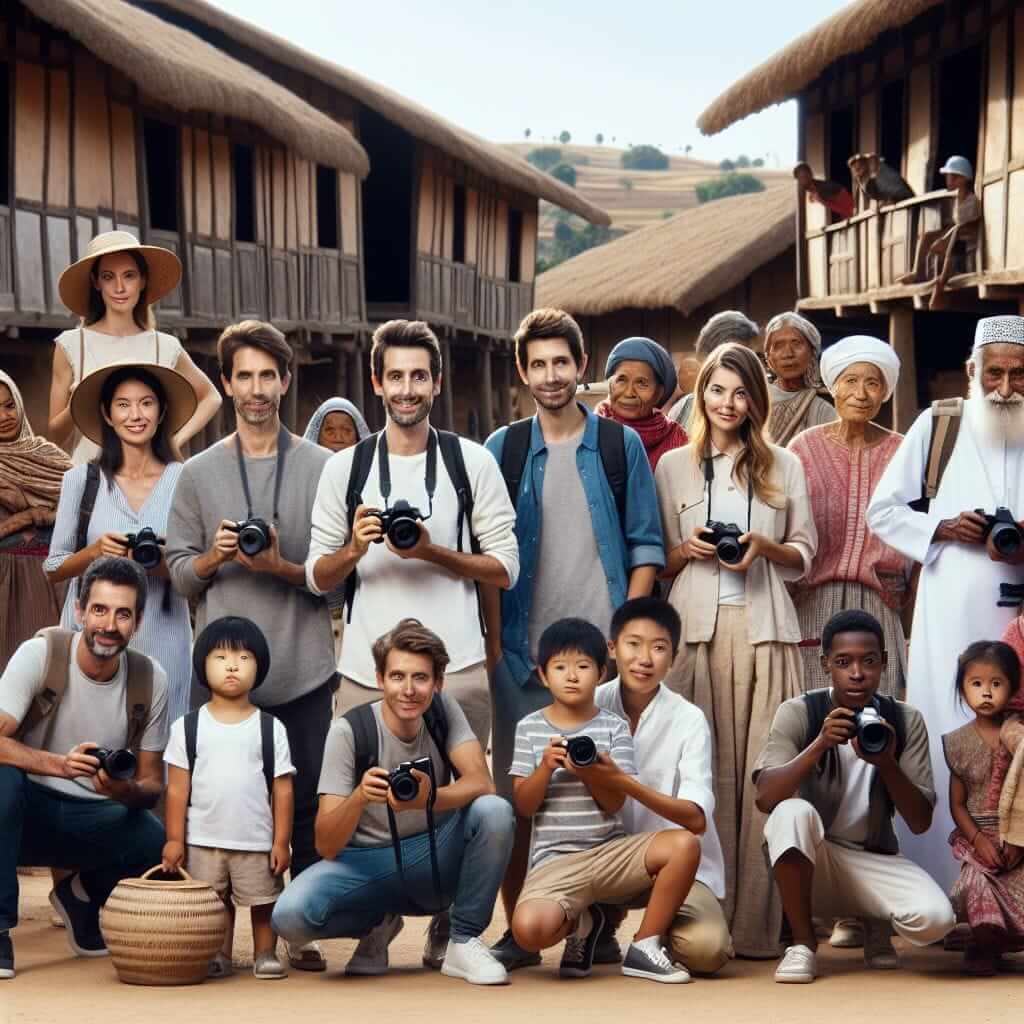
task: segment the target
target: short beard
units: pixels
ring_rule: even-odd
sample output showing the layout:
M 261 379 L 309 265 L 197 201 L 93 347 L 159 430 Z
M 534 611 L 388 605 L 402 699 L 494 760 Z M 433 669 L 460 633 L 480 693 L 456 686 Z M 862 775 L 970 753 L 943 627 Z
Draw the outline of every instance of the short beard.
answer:
M 559 411 L 574 402 L 578 386 L 577 384 L 567 389 L 567 396 L 565 399 L 555 400 L 549 398 L 539 391 L 531 391 L 531 396 L 537 405 L 553 412 Z
M 94 657 L 100 660 L 110 660 L 119 656 L 127 646 L 126 642 L 122 641 L 112 647 L 99 647 L 96 640 L 97 631 L 84 632 L 84 640 L 89 651 Z
M 248 424 L 254 426 L 262 425 L 275 417 L 279 413 L 280 405 L 280 399 L 267 398 L 269 405 L 266 413 L 256 414 L 250 412 L 245 409 L 244 404 L 241 400 L 234 398 L 233 401 L 237 417 L 241 419 Z
M 969 383 L 969 399 L 966 406 L 971 421 L 983 437 L 992 442 L 1001 443 L 1005 442 L 1010 447 L 1024 446 L 1024 397 L 1014 394 L 1009 401 L 995 400 L 984 392 L 980 379 L 976 376 Z
M 432 410 L 433 399 L 422 399 L 417 407 L 411 413 L 399 413 L 390 402 L 385 401 L 385 407 L 389 418 L 397 425 L 404 428 L 409 428 L 417 425 L 429 417 Z

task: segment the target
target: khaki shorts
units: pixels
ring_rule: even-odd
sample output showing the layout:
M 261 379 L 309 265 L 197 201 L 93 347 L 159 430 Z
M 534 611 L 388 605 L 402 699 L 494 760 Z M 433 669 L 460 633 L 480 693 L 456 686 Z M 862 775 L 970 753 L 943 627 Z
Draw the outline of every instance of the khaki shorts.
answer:
M 561 905 L 569 919 L 575 920 L 592 903 L 627 904 L 652 888 L 654 879 L 647 870 L 645 862 L 647 849 L 658 833 L 648 832 L 618 838 L 582 852 L 556 856 L 528 875 L 519 899 L 520 904 L 533 899 L 554 901 Z
M 275 903 L 284 887 L 283 877 L 274 875 L 270 868 L 269 851 L 240 851 L 189 845 L 187 849 L 187 869 L 193 877 L 210 884 L 220 898 L 226 901 L 229 895 L 236 906 L 257 906 Z

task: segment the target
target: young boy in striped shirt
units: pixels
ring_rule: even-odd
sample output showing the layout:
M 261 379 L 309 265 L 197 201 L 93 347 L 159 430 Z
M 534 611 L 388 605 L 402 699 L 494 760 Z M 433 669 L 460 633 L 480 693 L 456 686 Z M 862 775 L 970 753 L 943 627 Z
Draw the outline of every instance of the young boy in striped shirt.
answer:
M 618 772 L 635 775 L 633 743 L 627 722 L 595 704 L 595 693 L 607 663 L 607 644 L 600 630 L 584 620 L 568 618 L 555 622 L 542 634 L 537 654 L 538 675 L 553 696 L 551 705 L 522 719 L 516 729 L 514 759 L 509 772 L 514 778 L 514 802 L 518 815 L 534 819 L 531 867 L 513 916 L 512 929 L 516 942 L 526 951 L 539 951 L 567 939 L 560 969 L 562 977 L 586 977 L 591 971 L 595 946 L 604 918 L 598 903 L 626 904 L 645 892 L 650 893 L 644 917 L 623 961 L 623 975 L 677 984 L 691 980 L 687 971 L 671 961 L 661 942 L 692 885 L 701 856 L 698 839 L 684 829 L 628 835 L 619 816 L 625 797 L 607 786 L 607 777 Z M 593 744 L 573 742 L 585 737 Z

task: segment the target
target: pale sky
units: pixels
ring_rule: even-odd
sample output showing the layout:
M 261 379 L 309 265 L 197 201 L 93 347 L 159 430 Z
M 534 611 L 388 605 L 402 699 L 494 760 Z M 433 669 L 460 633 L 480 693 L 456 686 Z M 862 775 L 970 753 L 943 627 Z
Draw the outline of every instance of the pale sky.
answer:
M 618 145 L 653 143 L 675 153 L 692 144 L 694 157 L 717 161 L 744 153 L 765 158 L 768 166 L 788 166 L 795 159 L 796 133 L 795 103 L 772 108 L 707 139 L 695 127 L 699 113 L 733 82 L 803 32 L 844 6 L 847 0 L 818 0 L 814 5 L 787 0 L 634 0 L 630 3 L 607 0 L 399 0 L 213 0 L 218 6 L 298 45 L 390 87 L 475 133 L 497 142 L 522 141 L 526 127 L 537 141 L 569 129 L 575 141 L 591 143 L 598 131 Z

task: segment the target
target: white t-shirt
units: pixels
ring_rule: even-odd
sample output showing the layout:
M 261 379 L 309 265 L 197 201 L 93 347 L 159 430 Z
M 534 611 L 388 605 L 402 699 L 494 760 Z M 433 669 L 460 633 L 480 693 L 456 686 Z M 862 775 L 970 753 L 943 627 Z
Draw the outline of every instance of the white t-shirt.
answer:
M 415 617 L 443 639 L 450 657 L 448 672 L 455 672 L 483 662 L 485 655 L 475 585 L 421 559 L 402 559 L 383 544 L 373 544 L 357 566 L 358 580 L 350 622 L 346 623 L 339 667 L 342 675 L 366 687 L 376 688 L 376 675 L 371 650 L 374 641 L 404 617 Z M 518 576 L 519 562 L 514 510 L 496 460 L 482 445 L 459 438 L 474 501 L 473 530 L 483 553 L 497 559 L 505 568 L 513 586 Z M 346 497 L 354 450 L 350 448 L 330 457 L 321 476 L 312 515 L 311 539 L 306 564 L 308 589 L 319 595 L 312 572 L 318 559 L 341 549 L 349 540 Z M 424 523 L 432 542 L 453 550 L 458 548 L 457 524 L 458 500 L 439 450 L 432 517 Z M 425 483 L 426 451 L 414 456 L 390 455 L 391 505 L 402 498 L 426 514 L 429 510 Z M 383 509 L 385 504 L 379 490 L 378 458 L 376 453 L 362 492 L 363 504 Z M 468 524 L 463 525 L 462 552 L 470 553 Z
M 273 819 L 263 771 L 260 718 L 258 709 L 240 723 L 217 722 L 205 704 L 200 710 L 197 729 L 196 758 L 192 779 L 191 802 L 187 812 L 186 839 L 189 845 L 248 851 L 270 851 L 273 844 Z M 274 718 L 274 778 L 295 773 L 284 724 Z M 164 759 L 167 764 L 188 770 L 183 717 L 173 723 Z
M 837 839 L 862 845 L 868 838 L 870 802 L 870 790 L 874 777 L 875 767 L 858 757 L 851 743 L 837 745 L 844 789 L 836 815 L 828 834 L 828 839 Z
M 714 460 L 715 476 L 711 485 L 712 491 L 711 511 L 714 520 L 724 524 L 734 524 L 744 533 L 748 531 L 748 511 L 747 488 L 738 484 L 733 475 L 735 462 L 732 457 L 720 452 Z M 735 572 L 719 564 L 719 605 L 746 606 L 746 572 Z
M 95 681 L 84 674 L 77 664 L 77 650 L 82 637 L 80 632 L 72 641 L 67 688 L 57 708 L 21 739 L 29 747 L 63 755 L 79 744 L 89 742 L 108 749 L 123 749 L 128 737 L 128 718 L 126 704 L 127 659 L 122 654 L 115 677 L 106 682 Z M 47 641 L 41 637 L 34 637 L 19 646 L 0 679 L 0 713 L 8 715 L 20 723 L 28 712 L 34 699 L 44 689 Z M 160 665 L 153 661 L 153 685 L 150 713 L 139 746 L 143 751 L 162 751 L 167 743 L 167 677 Z M 81 799 L 108 800 L 95 790 L 91 776 L 70 779 L 30 774 L 31 780 L 46 788 Z M 45 746 L 43 741 L 48 728 L 52 730 Z

